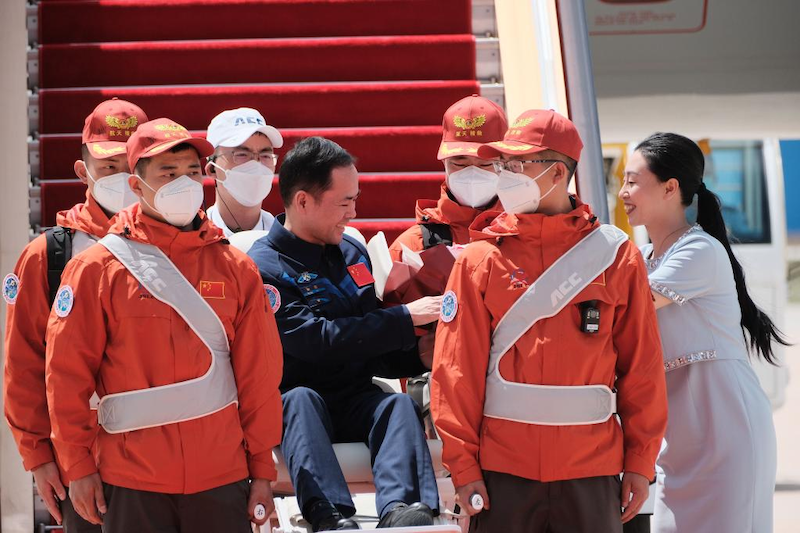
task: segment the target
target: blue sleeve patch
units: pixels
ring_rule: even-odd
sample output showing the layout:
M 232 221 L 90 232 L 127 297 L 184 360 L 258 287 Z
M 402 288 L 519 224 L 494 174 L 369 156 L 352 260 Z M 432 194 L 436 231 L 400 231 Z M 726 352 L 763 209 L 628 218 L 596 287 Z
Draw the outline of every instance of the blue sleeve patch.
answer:
M 54 302 L 54 310 L 57 316 L 61 318 L 67 317 L 70 313 L 73 307 L 74 301 L 74 293 L 72 288 L 68 285 L 64 285 L 59 289 Z
M 456 295 L 453 291 L 447 291 L 444 295 L 442 301 L 440 313 L 440 318 L 443 322 L 448 323 L 454 319 L 458 310 L 458 303 Z
M 2 289 L 3 293 L 3 297 L 7 304 L 11 305 L 15 303 L 19 294 L 20 286 L 20 280 L 16 274 L 10 273 L 3 278 L 3 285 Z

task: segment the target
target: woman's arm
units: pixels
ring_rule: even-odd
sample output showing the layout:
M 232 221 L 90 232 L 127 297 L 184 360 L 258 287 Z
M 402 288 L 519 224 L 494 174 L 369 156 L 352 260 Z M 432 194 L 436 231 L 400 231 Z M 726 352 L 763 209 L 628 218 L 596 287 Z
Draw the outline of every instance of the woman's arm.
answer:
M 657 310 L 664 307 L 674 303 L 671 299 L 667 298 L 659 293 L 654 291 L 651 291 L 655 307 Z

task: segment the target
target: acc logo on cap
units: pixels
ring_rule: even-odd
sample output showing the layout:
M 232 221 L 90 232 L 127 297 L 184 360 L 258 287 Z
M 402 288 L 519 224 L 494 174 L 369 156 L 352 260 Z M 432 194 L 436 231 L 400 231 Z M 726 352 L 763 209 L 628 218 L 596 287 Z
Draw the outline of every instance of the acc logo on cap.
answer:
M 236 117 L 235 121 L 234 126 L 246 125 L 247 124 L 265 125 L 265 122 L 259 117 L 248 116 L 246 117 Z
M 19 293 L 20 281 L 16 274 L 10 273 L 3 278 L 3 297 L 7 304 L 11 305 L 15 303 Z
M 68 285 L 64 285 L 59 289 L 54 302 L 54 310 L 57 316 L 61 318 L 64 318 L 69 315 L 72 309 L 74 301 L 74 296 L 73 289 Z
M 268 284 L 264 284 L 263 286 L 267 297 L 269 302 L 270 307 L 273 313 L 276 313 L 279 308 L 280 308 L 281 302 L 280 292 L 278 290 L 275 286 Z
M 456 295 L 453 291 L 447 291 L 444 295 L 442 301 L 440 313 L 440 320 L 446 323 L 451 322 L 455 317 L 458 310 L 458 303 Z

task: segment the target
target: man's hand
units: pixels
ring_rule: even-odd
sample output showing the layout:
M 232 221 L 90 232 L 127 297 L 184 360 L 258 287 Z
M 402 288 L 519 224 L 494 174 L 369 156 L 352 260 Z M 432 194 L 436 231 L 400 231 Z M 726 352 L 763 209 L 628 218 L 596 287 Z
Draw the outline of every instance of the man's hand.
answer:
M 70 482 L 70 498 L 76 512 L 87 521 L 93 524 L 102 525 L 102 519 L 100 515 L 107 513 L 107 508 L 103 493 L 102 481 L 98 473 L 94 473 L 77 480 Z
M 648 479 L 640 474 L 629 472 L 625 472 L 622 479 L 621 500 L 621 506 L 623 510 L 621 519 L 623 523 L 630 521 L 638 514 L 649 495 L 649 487 L 650 483 Z
M 38 491 L 48 510 L 60 526 L 62 523 L 62 516 L 57 498 L 62 501 L 66 500 L 67 495 L 64 487 L 61 482 L 58 468 L 55 462 L 51 461 L 34 468 L 32 472 Z
M 425 368 L 429 370 L 432 368 L 434 350 L 435 332 L 430 332 L 421 336 L 418 340 L 418 348 L 420 360 Z
M 441 308 L 442 296 L 431 296 L 424 297 L 407 304 L 405 304 L 411 316 L 413 325 L 416 326 L 421 326 L 438 320 Z
M 248 511 L 251 522 L 259 526 L 261 526 L 265 524 L 274 510 L 273 494 L 271 488 L 269 479 L 253 479 L 250 485 L 250 490 L 248 502 Z M 256 506 L 260 504 L 265 508 L 264 516 L 256 519 L 255 512 Z
M 480 480 L 456 488 L 455 503 L 470 516 L 472 516 L 484 509 L 488 510 L 490 507 L 490 502 L 484 481 Z M 470 503 L 470 497 L 475 493 L 479 494 L 483 499 L 483 509 L 479 510 L 472 507 Z

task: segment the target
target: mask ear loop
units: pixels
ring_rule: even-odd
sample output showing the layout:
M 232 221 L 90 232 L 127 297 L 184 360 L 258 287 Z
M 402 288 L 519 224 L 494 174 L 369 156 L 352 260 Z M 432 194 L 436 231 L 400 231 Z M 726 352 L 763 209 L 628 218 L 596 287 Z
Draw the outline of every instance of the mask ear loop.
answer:
M 554 167 L 557 163 L 552 163 L 546 170 L 541 173 L 535 178 L 532 180 L 537 181 Z M 554 182 L 551 187 L 547 192 L 540 196 L 539 201 L 540 201 L 549 195 L 556 188 L 556 184 Z
M 141 183 L 148 187 L 149 189 L 155 193 L 158 192 L 150 186 L 141 176 L 136 175 L 136 177 L 139 181 Z M 145 200 L 144 196 L 140 197 L 140 202 L 144 202 L 149 208 L 156 212 L 160 212 L 159 211 Z
M 226 209 L 233 219 L 237 226 L 237 228 L 232 230 L 234 233 L 242 231 L 242 227 L 236 218 L 232 211 L 227 205 L 224 199 L 223 195 L 219 194 L 219 186 L 220 180 L 215 177 L 214 180 L 215 189 L 217 190 L 217 198 L 219 198 Z M 223 169 L 213 161 L 209 161 L 211 165 L 224 172 L 224 169 Z M 206 211 L 205 206 L 205 197 L 204 195 L 203 200 L 204 211 Z

